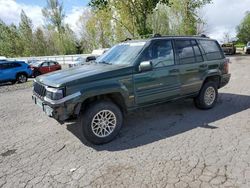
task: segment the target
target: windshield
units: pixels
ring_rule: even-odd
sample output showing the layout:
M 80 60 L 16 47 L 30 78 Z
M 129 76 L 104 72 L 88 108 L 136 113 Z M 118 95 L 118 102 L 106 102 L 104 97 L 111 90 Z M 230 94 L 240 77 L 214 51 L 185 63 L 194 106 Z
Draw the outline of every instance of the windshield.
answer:
M 142 49 L 146 43 L 147 42 L 127 42 L 125 43 L 121 43 L 113 47 L 108 51 L 97 59 L 96 61 L 97 63 L 116 64 L 130 64 L 135 58 Z
M 249 43 L 248 41 L 247 46 L 250 46 L 250 42 Z

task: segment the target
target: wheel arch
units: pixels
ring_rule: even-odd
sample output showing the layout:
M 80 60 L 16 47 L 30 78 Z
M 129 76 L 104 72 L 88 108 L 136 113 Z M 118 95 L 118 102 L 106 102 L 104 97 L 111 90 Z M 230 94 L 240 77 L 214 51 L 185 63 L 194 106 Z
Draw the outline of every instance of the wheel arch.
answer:
M 123 95 L 119 92 L 113 92 L 111 93 L 107 93 L 96 95 L 90 96 L 88 97 L 84 100 L 76 105 L 75 110 L 75 114 L 78 115 L 79 115 L 81 111 L 85 111 L 91 104 L 97 101 L 105 100 L 110 101 L 117 105 L 120 109 L 123 114 L 127 113 L 127 107 L 125 99 Z

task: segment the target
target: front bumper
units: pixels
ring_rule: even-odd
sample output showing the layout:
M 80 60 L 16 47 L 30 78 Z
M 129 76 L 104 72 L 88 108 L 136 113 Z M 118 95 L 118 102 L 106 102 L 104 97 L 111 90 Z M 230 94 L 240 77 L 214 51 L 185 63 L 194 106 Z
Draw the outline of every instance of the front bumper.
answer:
M 46 115 L 57 120 L 58 122 L 63 123 L 64 121 L 68 119 L 73 115 L 74 115 L 78 112 L 76 108 L 78 107 L 78 104 L 72 103 L 68 104 L 64 103 L 58 104 L 51 104 L 43 100 L 37 96 L 33 94 L 32 97 L 32 99 L 36 105 L 40 107 Z
M 220 84 L 220 88 L 221 88 L 228 84 L 230 80 L 231 76 L 231 74 L 223 74 L 221 77 Z

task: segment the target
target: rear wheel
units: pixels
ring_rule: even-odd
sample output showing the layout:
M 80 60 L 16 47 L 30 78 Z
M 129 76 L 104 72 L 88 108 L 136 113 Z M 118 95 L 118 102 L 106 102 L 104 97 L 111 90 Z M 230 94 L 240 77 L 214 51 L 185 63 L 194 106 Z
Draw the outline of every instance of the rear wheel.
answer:
M 38 71 L 35 71 L 33 75 L 35 77 L 40 76 L 42 74 Z
M 214 107 L 217 101 L 218 95 L 218 90 L 217 83 L 210 81 L 205 83 L 200 91 L 199 95 L 195 98 L 194 99 L 195 106 L 201 109 L 210 109 Z
M 86 111 L 81 114 L 80 119 L 80 125 L 82 129 L 83 136 L 90 142 L 94 144 L 103 144 L 112 141 L 117 135 L 122 127 L 123 117 L 122 113 L 118 106 L 113 103 L 109 101 L 100 101 L 92 104 L 89 107 Z
M 28 78 L 26 74 L 22 73 L 21 73 L 17 75 L 17 82 L 19 83 L 23 83 L 27 82 L 27 80 Z

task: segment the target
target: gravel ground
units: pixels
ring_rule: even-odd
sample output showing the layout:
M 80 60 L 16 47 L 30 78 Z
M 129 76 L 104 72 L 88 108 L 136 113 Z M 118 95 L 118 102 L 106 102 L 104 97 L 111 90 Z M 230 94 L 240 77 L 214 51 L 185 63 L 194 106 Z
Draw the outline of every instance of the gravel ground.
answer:
M 0 93 L 8 92 L 18 90 L 29 88 L 31 88 L 32 87 L 33 79 L 27 79 L 29 80 L 25 83 L 21 84 L 11 84 L 10 82 L 6 83 L 1 83 L 0 86 Z
M 0 92 L 0 183 L 0 187 L 123 187 L 244 187 L 250 187 L 250 72 L 250 57 L 243 56 L 231 57 L 233 63 L 231 67 L 232 77 L 230 84 L 220 90 L 219 102 L 214 109 L 207 111 L 202 111 L 195 108 L 191 100 L 179 101 L 145 109 L 128 116 L 122 130 L 117 139 L 110 143 L 102 146 L 93 146 L 80 139 L 77 123 L 73 122 L 61 125 L 54 120 L 47 117 L 31 100 L 31 88 L 18 90 L 15 86 L 1 86 L 0 91 L 4 87 L 15 88 L 5 92 Z

